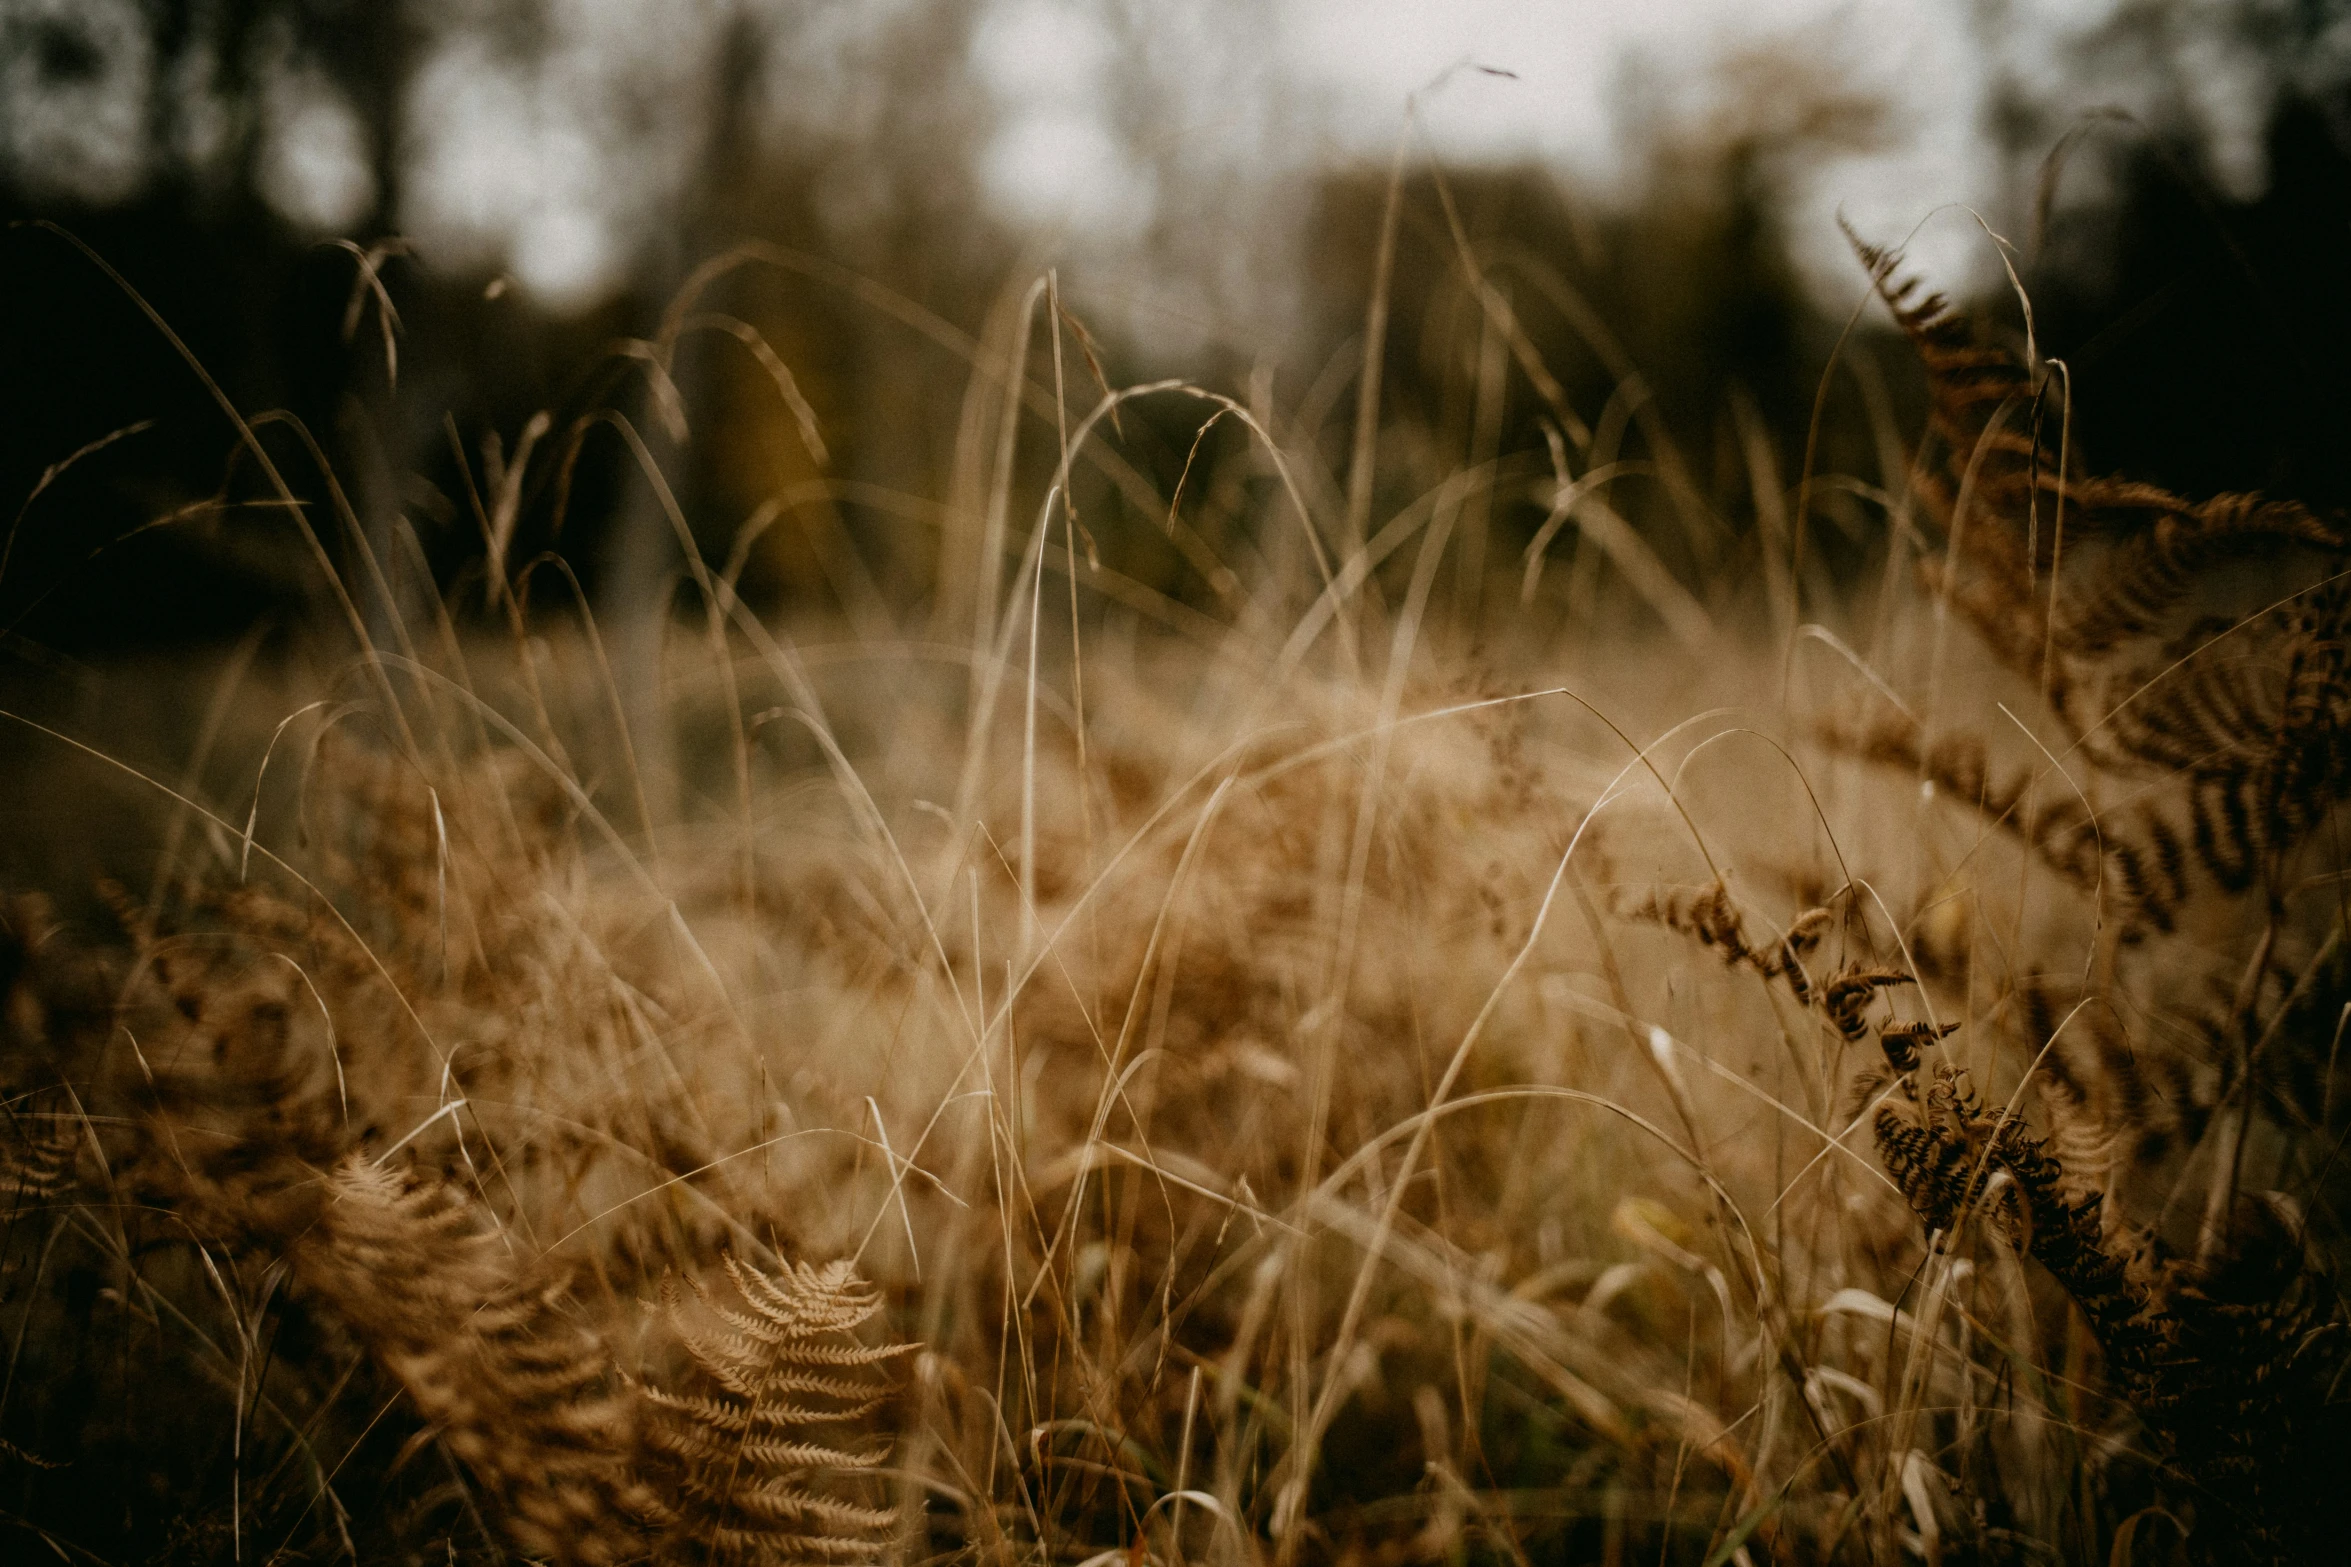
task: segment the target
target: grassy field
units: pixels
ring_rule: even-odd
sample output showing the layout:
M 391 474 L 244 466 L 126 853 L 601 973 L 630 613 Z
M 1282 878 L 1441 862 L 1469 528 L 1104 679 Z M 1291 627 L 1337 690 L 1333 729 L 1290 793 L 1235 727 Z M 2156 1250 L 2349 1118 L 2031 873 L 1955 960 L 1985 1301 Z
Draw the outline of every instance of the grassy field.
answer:
M 307 650 L 148 672 L 144 701 L 11 715 L 27 810 L 60 843 L 109 837 L 109 880 L 20 891 L 5 911 L 7 1213 L 0 1251 L 0 1510 L 18 1560 L 729 1562 L 2307 1562 L 2327 1559 L 2346 1430 L 2338 1058 L 2351 1002 L 2340 848 L 2351 530 L 2280 500 L 2180 498 L 2081 471 L 2063 365 L 1942 311 L 1865 254 L 1932 394 L 1923 426 L 1871 401 L 1876 472 L 1783 474 L 1760 430 L 1705 476 L 1630 401 L 1578 419 L 1489 290 L 1473 323 L 1465 444 L 1384 426 L 1376 377 L 1304 411 L 1163 385 L 1105 394 L 1040 289 L 982 346 L 924 593 L 770 620 L 735 596 L 743 560 L 689 558 L 674 616 L 648 642 L 582 617 L 551 565 L 504 561 L 492 491 L 487 568 L 441 598 L 403 562 L 329 533 L 337 580 Z M 1081 472 L 1147 497 L 1191 588 L 1121 575 L 1121 541 L 1062 504 Z M 1157 478 L 1124 466 L 1114 413 L 1175 402 L 1242 435 Z M 1499 449 L 1509 398 L 1546 409 L 1542 449 Z

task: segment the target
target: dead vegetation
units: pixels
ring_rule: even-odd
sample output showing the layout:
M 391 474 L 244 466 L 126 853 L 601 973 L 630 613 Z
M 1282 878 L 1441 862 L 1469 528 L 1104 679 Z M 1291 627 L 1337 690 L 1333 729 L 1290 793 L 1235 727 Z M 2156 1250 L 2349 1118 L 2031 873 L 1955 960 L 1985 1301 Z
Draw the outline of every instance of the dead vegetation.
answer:
M 2323 1557 L 2346 1422 L 2336 1065 L 2351 998 L 2336 842 L 2345 789 L 2343 526 L 2279 500 L 2186 500 L 2087 474 L 2068 444 L 2065 372 L 1916 296 L 1890 254 L 1863 252 L 1931 387 L 1930 427 L 1879 488 L 1894 510 L 1851 605 L 1814 604 L 1771 463 L 1751 461 L 1748 531 L 1688 482 L 1662 488 L 1654 524 L 1718 531 L 1720 582 L 1680 586 L 1608 500 L 1623 418 L 1552 430 L 1519 607 L 1455 563 L 1502 502 L 1454 474 L 1387 473 L 1318 436 L 1250 448 L 1180 526 L 1229 624 L 1122 577 L 1054 499 L 1018 517 L 1010 441 L 1030 318 L 1008 307 L 975 386 L 935 625 L 892 638 L 762 623 L 703 561 L 641 732 L 598 647 L 565 635 L 469 640 L 447 629 L 330 673 L 308 708 L 256 716 L 235 794 L 153 795 L 173 850 L 153 884 L 73 927 L 29 894 L 6 911 L 4 1521 L 70 1561 L 161 1532 L 173 1560 L 918 1561 L 2310 1561 Z M 1479 292 L 1488 339 L 1467 403 L 1509 396 L 1510 316 Z M 1111 406 L 1055 423 L 1057 479 L 1114 442 Z M 1263 580 L 1210 567 L 1246 522 Z M 61 745 L 61 762 L 126 788 L 125 770 Z M 1757 582 L 1777 639 L 1741 629 Z

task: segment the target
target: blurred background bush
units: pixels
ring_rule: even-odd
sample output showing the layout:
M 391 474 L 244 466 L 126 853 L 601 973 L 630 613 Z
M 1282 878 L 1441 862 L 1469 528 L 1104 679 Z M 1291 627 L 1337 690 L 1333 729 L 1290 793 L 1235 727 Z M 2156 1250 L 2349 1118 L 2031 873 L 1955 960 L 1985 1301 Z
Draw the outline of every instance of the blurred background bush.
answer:
M 1792 476 L 1822 365 L 1864 288 L 1836 217 L 2021 324 L 1995 248 L 1962 204 L 2011 242 L 2041 349 L 2072 364 L 2090 461 L 2196 491 L 2250 486 L 2341 502 L 2351 320 L 2340 283 L 2351 242 L 2351 23 L 2321 0 L 1831 3 L 1486 4 L 871 0 L 0 0 L 0 511 L 0 661 L 52 672 L 298 618 L 318 581 L 312 555 L 174 345 L 52 223 L 119 270 L 242 411 L 291 413 L 261 436 L 339 561 L 361 535 L 454 588 L 482 569 L 485 523 L 513 467 L 511 563 L 558 546 L 603 613 L 657 601 L 677 545 L 602 409 L 642 429 L 705 550 L 722 557 L 745 520 L 783 498 L 745 569 L 746 590 L 768 607 L 941 603 L 936 536 L 974 340 L 1047 265 L 1115 381 L 1179 373 L 1299 419 L 1339 466 L 1391 169 L 1403 169 L 1380 483 L 1405 487 L 1477 453 L 1543 451 L 1544 400 L 1514 394 L 1500 429 L 1467 428 L 1480 344 L 1459 253 L 1476 254 L 1583 420 L 1640 410 L 1677 435 L 1696 481 L 1743 495 L 1758 433 Z M 1107 484 L 1084 515 L 1122 570 L 1180 599 L 1213 593 Z M 709 285 L 663 385 L 641 348 L 700 264 L 748 241 L 772 250 Z M 1200 414 L 1130 418 L 1127 456 L 1166 492 Z M 1831 402 L 1905 393 L 1905 355 L 1865 350 Z M 1831 419 L 1821 466 L 1873 471 L 1866 420 Z M 788 368 L 798 412 L 731 322 L 748 325 Z M 1494 521 L 1522 544 L 1542 509 Z M 331 470 L 358 527 L 334 525 Z M 47 485 L 59 460 L 123 430 Z

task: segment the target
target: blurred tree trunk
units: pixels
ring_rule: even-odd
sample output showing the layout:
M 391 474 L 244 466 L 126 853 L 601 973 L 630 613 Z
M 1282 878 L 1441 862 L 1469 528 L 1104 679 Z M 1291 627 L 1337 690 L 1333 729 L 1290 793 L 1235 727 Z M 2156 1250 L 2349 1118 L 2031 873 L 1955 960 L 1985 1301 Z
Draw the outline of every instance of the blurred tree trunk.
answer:
M 632 452 L 624 454 L 596 609 L 612 647 L 621 710 L 629 727 L 648 807 L 655 823 L 675 821 L 679 807 L 678 738 L 663 690 L 665 654 L 684 562 L 677 532 L 652 479 Z M 639 270 L 639 316 L 651 337 L 694 269 L 729 238 L 730 193 L 748 182 L 752 172 L 748 110 L 761 53 L 754 23 L 738 14 L 721 33 L 707 74 L 712 84 L 699 174 L 675 206 L 680 218 L 670 232 L 656 237 Z M 731 540 L 719 538 L 705 519 L 698 527 L 698 468 L 664 426 L 651 379 L 640 375 L 634 406 L 623 408 L 687 521 L 689 535 L 714 573 L 723 566 Z M 689 421 L 711 416 L 713 383 L 709 342 L 687 342 L 670 359 L 666 371 Z M 710 606 L 697 600 L 689 613 L 705 616 Z

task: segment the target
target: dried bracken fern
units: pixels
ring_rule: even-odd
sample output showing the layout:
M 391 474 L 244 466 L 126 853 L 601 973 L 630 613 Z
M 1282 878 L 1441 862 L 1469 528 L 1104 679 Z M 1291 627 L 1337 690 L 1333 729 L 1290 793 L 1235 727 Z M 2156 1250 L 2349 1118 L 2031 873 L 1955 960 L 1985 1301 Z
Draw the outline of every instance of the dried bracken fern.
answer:
M 1922 1095 L 1915 1076 L 1905 1076 L 1879 1104 L 1871 1126 L 1882 1156 L 1915 1211 L 1932 1231 L 1951 1232 L 1975 1211 L 1987 1211 L 2011 1242 L 2040 1261 L 2077 1302 L 2108 1355 L 2132 1377 L 2146 1360 L 2145 1293 L 2127 1277 L 2127 1260 L 2111 1243 L 2104 1222 L 2102 1193 L 2075 1188 L 2061 1163 L 2020 1116 L 1990 1111 L 1978 1100 L 1965 1069 L 1938 1064 Z
M 2351 1448 L 2351 1412 L 2342 1399 L 2342 1380 L 2351 1363 L 2344 1340 L 2351 1331 L 2333 1283 L 2310 1270 L 2300 1240 L 2277 1224 L 2242 1223 L 2228 1256 L 2199 1263 L 2174 1263 L 2160 1275 L 2150 1350 L 2136 1389 L 2142 1418 L 2154 1430 L 2183 1491 L 2214 1524 L 2204 1535 L 2206 1554 L 2220 1560 L 2268 1565 L 2326 1560 L 2340 1549 L 2339 1496 L 2342 1454 Z
M 1995 781 L 1980 740 L 1964 733 L 1925 740 L 1914 720 L 1828 730 L 1832 743 L 1908 769 L 2008 831 L 2026 836 L 2047 861 L 2084 886 L 2096 882 L 2103 864 L 2136 929 L 2172 929 L 2197 877 L 2215 892 L 2282 894 L 2293 858 L 2351 794 L 2351 704 L 2342 677 L 2351 636 L 2351 595 L 2331 580 L 2351 558 L 2351 523 L 2255 495 L 2221 495 L 2198 503 L 2140 483 L 2086 476 L 2044 425 L 2063 388 L 2046 367 L 1976 342 L 1966 320 L 1901 274 L 1898 254 L 1862 244 L 1863 260 L 1928 371 L 1933 428 L 1947 455 L 1919 469 L 1918 488 L 1950 538 L 1949 560 L 1929 571 L 1935 591 L 1972 623 L 1993 655 L 2046 694 L 2050 718 L 2084 756 L 2118 777 L 2159 784 L 2156 798 L 2094 826 L 2084 802 L 2061 782 L 2036 790 L 2038 767 Z M 2245 612 L 2215 613 L 2231 573 L 2257 591 Z
M 2072 980 L 2027 961 L 1992 1015 L 1997 1031 L 2030 1055 L 2053 1133 L 2044 1143 L 2011 1114 L 1988 1115 L 1955 1072 L 1893 1082 L 1871 1117 L 1884 1162 L 1929 1230 L 1947 1233 L 1979 1210 L 2065 1288 L 2101 1343 L 2108 1390 L 2136 1410 L 2196 1528 L 2190 1550 L 2210 1560 L 2297 1561 L 2319 1549 L 2323 1487 L 2294 1480 L 2301 1452 L 2341 1444 L 2341 1299 L 2307 1266 L 2299 1219 L 2280 1232 L 2252 1191 L 2271 1183 L 2339 1209 L 2345 1175 L 2331 1152 L 2343 1135 L 2332 1084 L 2351 999 L 2339 920 L 2340 820 L 2351 799 L 2351 598 L 2336 579 L 2351 560 L 2351 523 L 2252 494 L 2189 500 L 2146 485 L 2084 475 L 2051 418 L 2068 388 L 2041 363 L 1980 342 L 1965 320 L 1901 276 L 1897 255 L 1863 246 L 1863 259 L 1926 368 L 1941 460 L 1922 464 L 1918 486 L 1948 545 L 1929 582 L 2010 674 L 2041 693 L 2044 730 L 2065 743 L 1997 765 L 1984 738 L 1905 715 L 1823 729 L 1832 748 L 1911 775 L 1951 808 L 2013 839 L 2078 897 L 2090 954 Z M 2139 1225 L 2122 1214 L 2119 1193 L 2143 1191 Z M 1916 1068 L 1915 1052 L 1888 1044 L 1893 1068 Z
M 1930 510 L 1952 535 L 1955 575 L 1939 576 L 1934 586 L 1977 626 L 1991 649 L 2015 668 L 2047 681 L 2057 710 L 2071 719 L 2086 711 L 2084 678 L 2114 674 L 2104 662 L 2142 640 L 2172 631 L 2212 570 L 2234 560 L 2275 559 L 2283 547 L 2332 556 L 2351 550 L 2351 527 L 2295 503 L 2232 493 L 2196 503 L 2147 484 L 2081 473 L 2062 437 L 2064 382 L 2049 367 L 1979 341 L 1968 320 L 1902 272 L 1899 252 L 1855 241 L 1887 307 L 1916 350 L 1929 378 L 1932 432 L 1945 450 L 1943 462 L 1922 465 L 1916 483 Z M 2070 562 L 2075 591 L 2052 594 L 2042 586 Z
M 6 1216 L 19 1207 L 53 1202 L 70 1192 L 77 1182 L 77 1161 L 86 1140 L 68 1095 L 53 1091 L 25 1097 L 0 1108 L 0 1216 Z
M 1781 938 L 1761 945 L 1752 942 L 1724 883 L 1718 879 L 1693 892 L 1656 891 L 1621 904 L 1620 911 L 1627 919 L 1662 925 L 1721 953 L 1726 963 L 1784 983 L 1798 1004 L 1813 1007 L 1846 1045 L 1859 1044 L 1870 1033 L 1869 1008 L 1885 990 L 1916 984 L 1915 977 L 1901 969 L 1848 961 L 1822 979 L 1815 977 L 1807 964 L 1837 920 L 1830 908 L 1815 906 L 1797 915 Z M 1958 1024 L 1890 1020 L 1877 1025 L 1881 1044 L 1897 1071 L 1915 1066 L 1919 1047 L 1938 1043 L 1957 1030 Z
M 1922 1093 L 1908 1076 L 1883 1095 L 1874 1076 L 1854 1085 L 1878 1104 L 1871 1127 L 1881 1156 L 1927 1229 L 1947 1236 L 1978 1212 L 1990 1218 L 2009 1243 L 2038 1261 L 2075 1302 L 2102 1350 L 2108 1387 L 2132 1407 L 2161 1456 L 2184 1506 L 2204 1516 L 2192 1539 L 2201 1560 L 2279 1565 L 2317 1560 L 2331 1532 L 2332 1498 L 2323 1485 L 2328 1459 L 2351 1434 L 2351 1415 L 2334 1386 L 2351 1362 L 2341 1343 L 2348 1324 L 2328 1287 L 2306 1270 L 2300 1244 L 2272 1223 L 2254 1226 L 2225 1259 L 2200 1263 L 2153 1263 L 2146 1237 L 2115 1230 L 2098 1191 L 2079 1188 L 2058 1156 L 2015 1115 L 1987 1110 L 1960 1069 L 1940 1067 Z
M 660 1490 L 664 1557 L 734 1563 L 851 1562 L 879 1560 L 896 1516 L 879 1502 L 873 1469 L 887 1457 L 887 1444 L 849 1446 L 892 1392 L 881 1367 L 913 1346 L 861 1344 L 856 1331 L 880 1312 L 882 1302 L 845 1261 L 818 1268 L 804 1262 L 772 1275 L 728 1255 L 722 1262 L 740 1306 L 725 1304 L 697 1277 L 691 1283 L 699 1310 L 689 1310 L 674 1281 L 665 1281 L 662 1313 L 692 1360 L 691 1392 L 644 1387 L 646 1471 Z
M 644 1553 L 642 1524 L 653 1503 L 631 1468 L 636 1413 L 599 1340 L 564 1314 L 561 1289 L 518 1265 L 461 1190 L 437 1177 L 414 1178 L 354 1157 L 330 1176 L 317 1227 L 294 1248 L 296 1282 L 331 1309 L 410 1398 L 428 1431 L 483 1489 L 514 1547 L 528 1556 L 598 1567 L 634 1560 Z
M 76 1052 L 104 1030 L 110 1007 L 101 969 L 63 937 L 53 908 L 41 897 L 0 898 L 0 1214 L 60 1199 L 76 1186 L 78 1165 L 91 1140 L 80 1104 L 59 1082 Z
M 1782 978 L 1800 1003 L 1810 1000 L 1815 985 L 1806 963 L 1834 924 L 1835 916 L 1828 908 L 1814 907 L 1800 913 L 1780 937 L 1757 946 L 1749 937 L 1743 916 L 1719 878 L 1694 891 L 1658 889 L 1622 905 L 1619 911 L 1627 919 L 1662 925 L 1720 952 L 1726 964 L 1746 967 L 1766 978 Z

